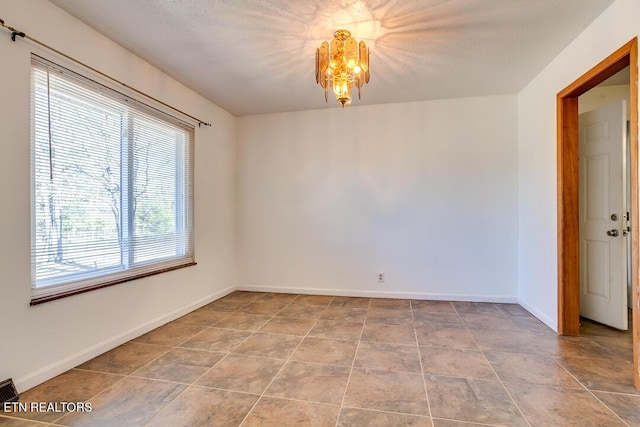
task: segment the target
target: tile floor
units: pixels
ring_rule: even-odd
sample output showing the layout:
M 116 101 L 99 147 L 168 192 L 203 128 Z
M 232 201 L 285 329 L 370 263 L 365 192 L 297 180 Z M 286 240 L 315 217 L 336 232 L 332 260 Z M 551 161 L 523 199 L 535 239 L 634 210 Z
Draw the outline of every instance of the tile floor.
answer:
M 640 391 L 632 386 L 631 333 L 619 332 L 584 319 L 580 338 L 559 337 L 518 305 L 503 304 L 379 299 L 241 292 L 235 292 L 83 364 L 21 395 L 22 402 L 92 402 L 91 413 L 0 413 L 0 426 L 207 426 L 428 426 L 443 427 L 487 425 L 498 426 L 640 426 Z

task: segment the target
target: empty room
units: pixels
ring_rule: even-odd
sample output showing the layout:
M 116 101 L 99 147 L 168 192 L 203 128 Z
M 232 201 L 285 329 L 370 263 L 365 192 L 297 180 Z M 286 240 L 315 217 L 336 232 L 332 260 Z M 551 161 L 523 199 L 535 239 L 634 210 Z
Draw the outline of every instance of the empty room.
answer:
M 640 426 L 638 47 L 640 4 L 635 0 L 308 0 L 192 0 L 0 0 L 0 180 L 5 183 L 0 246 L 0 427 L 63 426 Z

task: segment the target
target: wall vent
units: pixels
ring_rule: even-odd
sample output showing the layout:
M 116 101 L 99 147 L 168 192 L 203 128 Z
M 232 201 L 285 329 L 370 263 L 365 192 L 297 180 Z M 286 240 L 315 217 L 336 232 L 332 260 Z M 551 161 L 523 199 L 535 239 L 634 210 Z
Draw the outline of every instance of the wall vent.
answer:
M 0 382 L 0 403 L 17 401 L 19 396 L 16 389 L 12 379 L 8 379 Z

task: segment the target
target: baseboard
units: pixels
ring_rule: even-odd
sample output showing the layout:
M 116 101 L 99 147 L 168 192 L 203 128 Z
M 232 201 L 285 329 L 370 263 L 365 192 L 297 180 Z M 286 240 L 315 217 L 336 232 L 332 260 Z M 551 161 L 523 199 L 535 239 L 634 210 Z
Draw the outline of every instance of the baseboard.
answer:
M 378 298 L 413 299 L 424 300 L 435 300 L 456 301 L 479 302 L 510 303 L 517 303 L 517 297 L 513 296 L 489 295 L 452 294 L 436 293 L 404 292 L 377 291 L 346 289 L 309 288 L 287 287 L 254 285 L 244 284 L 237 285 L 237 290 L 263 292 L 330 295 L 337 296 L 367 297 Z
M 553 320 L 543 313 L 525 301 L 521 299 L 516 302 L 550 328 L 557 333 L 558 329 L 557 320 Z
M 47 366 L 27 375 L 14 379 L 17 390 L 21 393 L 73 368 L 99 355 L 169 322 L 205 305 L 230 293 L 236 289 L 236 286 L 231 286 L 172 312 L 163 315 L 146 323 L 137 326 L 123 333 L 98 343 L 79 352 Z

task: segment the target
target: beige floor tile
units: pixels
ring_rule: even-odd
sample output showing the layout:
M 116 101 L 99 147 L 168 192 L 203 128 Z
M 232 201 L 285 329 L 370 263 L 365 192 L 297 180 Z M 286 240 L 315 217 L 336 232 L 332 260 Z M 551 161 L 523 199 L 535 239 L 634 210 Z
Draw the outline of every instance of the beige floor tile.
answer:
M 417 373 L 421 372 L 420 360 L 418 350 L 416 345 L 405 345 L 371 342 L 361 342 L 358 349 L 354 365 L 354 367 L 379 370 L 400 371 Z
M 520 330 L 535 334 L 539 334 L 545 336 L 552 337 L 556 336 L 556 332 L 546 325 L 537 319 L 532 317 L 511 317 L 511 320 Z
M 377 411 L 359 409 L 355 408 L 343 408 L 340 413 L 340 417 L 338 422 L 337 427 L 356 427 L 360 426 L 373 427 L 386 427 L 395 426 L 418 427 L 432 427 L 430 418 L 426 417 Z
M 493 367 L 500 379 L 505 382 L 534 384 L 570 388 L 584 388 L 575 379 L 550 356 L 539 354 L 494 352 L 484 352 L 487 358 Z
M 299 305 L 320 306 L 325 307 L 330 304 L 334 297 L 333 296 L 319 295 L 299 295 L 291 302 L 294 304 Z
M 338 416 L 340 406 L 268 397 L 263 397 L 249 414 L 242 426 L 245 427 L 297 427 L 301 426 L 326 427 L 334 427 Z
M 413 325 L 413 319 L 411 310 L 407 308 L 400 309 L 378 308 L 369 308 L 366 319 L 366 323 L 376 323 L 396 325 Z
M 632 386 L 632 333 L 621 332 L 582 318 L 580 338 L 561 337 L 517 304 L 505 304 L 342 297 L 237 291 L 114 349 L 21 395 L 21 402 L 92 402 L 92 413 L 0 413 L 0 426 L 16 427 L 57 426 L 205 426 L 253 426 L 322 425 L 333 426 L 419 426 L 452 427 L 526 425 L 521 408 L 530 426 L 610 426 L 625 425 L 640 427 L 640 392 Z M 427 400 L 431 401 L 432 421 Z
M 429 312 L 419 311 L 413 310 L 413 316 L 414 322 L 416 326 L 420 326 L 427 325 L 433 323 L 443 323 L 463 325 L 462 320 L 457 313 L 451 313 Z
M 487 380 L 498 380 L 493 370 L 482 353 L 476 350 L 433 347 L 420 347 L 420 354 L 423 368 L 425 374 Z
M 625 424 L 621 421 L 607 408 L 589 393 L 581 390 L 529 385 L 525 384 L 506 384 L 507 388 L 522 411 L 532 426 L 578 426 L 583 427 L 624 426 Z
M 181 324 L 172 322 L 151 331 L 139 337 L 138 337 L 131 341 L 146 344 L 150 344 L 170 346 L 176 346 L 187 340 L 205 329 L 205 328 L 198 326 L 185 324 Z
M 401 325 L 393 325 L 378 323 L 366 323 L 362 335 L 362 341 L 373 342 L 379 342 L 396 344 L 415 345 L 416 341 L 416 338 L 413 326 L 409 324 Z
M 344 297 L 336 296 L 329 305 L 329 307 L 335 307 L 358 308 L 369 308 L 371 298 L 349 297 Z
M 429 412 L 422 375 L 412 373 L 363 369 L 353 369 L 344 401 L 345 406 L 363 409 L 369 409 L 417 415 L 428 416 Z
M 157 414 L 165 406 L 186 389 L 185 385 L 160 381 L 128 377 L 117 383 L 96 397 L 91 400 L 93 410 L 89 413 L 71 413 L 60 420 L 61 424 L 73 427 L 85 426 L 100 427 L 113 427 L 142 426 Z
M 208 389 L 196 387 L 191 387 L 167 406 L 148 423 L 145 427 L 192 427 L 199 426 L 238 427 L 258 399 L 258 395 L 219 390 Z
M 25 392 L 20 394 L 19 401 L 29 404 L 33 402 L 85 402 L 90 401 L 93 397 L 115 384 L 127 378 L 125 377 L 107 373 L 72 369 L 52 379 Z M 45 422 L 53 422 L 65 414 L 50 412 L 39 412 L 21 412 L 13 413 L 12 416 Z
M 256 331 L 266 323 L 272 316 L 253 314 L 241 312 L 234 312 L 215 324 L 216 328 L 223 328 L 243 330 Z
M 491 303 L 477 302 L 462 302 L 456 301 L 452 303 L 455 309 L 459 314 L 466 313 L 472 313 L 476 314 L 487 313 L 501 313 L 496 304 Z
M 633 395 L 613 393 L 595 392 L 596 397 L 599 399 L 615 413 L 632 427 L 640 427 L 640 395 Z
M 348 381 L 350 369 L 348 367 L 312 364 L 294 361 L 289 361 L 266 391 L 264 395 L 323 403 L 340 404 Z
M 520 330 L 504 313 L 461 313 L 460 316 L 466 327 L 470 329 L 482 329 L 496 331 L 518 331 Z
M 135 342 L 128 342 L 93 359 L 77 367 L 81 369 L 127 375 L 150 362 L 163 354 L 168 352 L 173 347 L 137 343 Z
M 610 359 L 615 356 L 609 349 L 599 344 L 591 338 L 571 337 L 566 337 L 560 336 L 558 339 L 558 347 L 554 355 L 559 357 L 576 358 L 591 358 Z
M 320 319 L 327 320 L 337 320 L 351 322 L 364 322 L 367 315 L 367 308 L 354 308 L 336 307 L 330 306 L 325 309 L 325 311 L 321 314 Z
M 348 340 L 359 340 L 363 329 L 363 323 L 358 323 L 328 320 L 318 320 L 309 332 L 309 336 L 313 336 L 321 338 Z
M 259 329 L 260 332 L 276 333 L 300 336 L 305 336 L 311 329 L 315 325 L 316 321 L 315 319 L 285 318 L 287 317 L 274 317 Z
M 478 344 L 481 350 L 491 351 L 512 352 L 528 353 L 549 354 L 556 354 L 559 350 L 558 337 L 554 336 L 543 336 L 525 331 L 504 331 L 482 330 L 470 330 L 470 332 Z
M 593 359 L 573 358 L 557 358 L 556 360 L 583 384 L 591 390 L 617 392 L 632 394 L 640 394 L 640 390 L 636 389 L 633 384 L 633 364 L 630 362 L 623 362 L 616 360 Z
M 476 349 L 478 348 L 474 339 L 470 332 L 464 326 L 452 324 L 434 324 L 416 325 L 416 334 L 419 345 L 424 346 L 446 347 L 457 348 Z
M 294 302 L 289 304 L 276 314 L 277 316 L 282 317 L 303 318 L 307 318 L 316 319 L 320 318 L 326 307 L 325 306 L 311 305 L 298 304 Z
M 213 352 L 183 348 L 175 348 L 132 374 L 134 376 L 169 381 L 187 383 L 192 383 L 224 357 L 226 353 Z
M 595 358 L 603 358 L 603 359 L 633 362 L 633 343 L 630 335 L 628 339 L 622 339 L 611 337 L 589 337 L 588 339 L 596 345 L 598 349 L 594 355 Z
M 387 309 L 403 309 L 407 310 L 411 309 L 410 300 L 404 299 L 399 299 L 377 298 L 371 298 L 370 304 L 370 308 L 375 309 L 380 309 L 378 308 Z
M 346 366 L 351 367 L 356 351 L 357 341 L 334 340 L 314 337 L 306 337 L 300 344 L 296 351 L 291 355 L 291 360 L 315 363 Z
M 261 357 L 230 354 L 199 378 L 196 385 L 257 394 L 263 393 L 266 388 L 276 375 L 284 364 L 284 360 L 273 359 Z
M 39 422 L 21 419 L 13 418 L 9 417 L 13 414 L 9 413 L 7 417 L 0 415 L 0 427 L 46 427 L 48 424 L 41 423 Z M 2 410 L 0 408 L 0 414 L 2 414 Z
M 495 427 L 495 425 L 478 423 L 469 423 L 461 421 L 449 420 L 434 418 L 433 421 L 433 426 L 436 427 L 485 427 L 483 426 L 491 427 Z
M 222 298 L 212 302 L 204 306 L 204 308 L 219 311 L 229 311 L 233 312 L 241 308 L 249 302 L 246 301 L 231 299 Z
M 259 332 L 254 334 L 245 341 L 232 352 L 241 354 L 283 359 L 287 359 L 290 356 L 301 341 L 301 337 L 288 335 L 264 333 Z
M 256 300 L 258 298 L 263 297 L 263 293 L 247 291 L 235 291 L 223 297 L 226 300 L 231 300 L 249 302 Z
M 230 313 L 226 311 L 217 311 L 205 308 L 201 308 L 179 318 L 174 321 L 176 323 L 181 323 L 188 324 L 205 327 L 213 326 L 217 322 L 228 316 Z
M 275 293 L 266 293 L 258 298 L 257 301 L 264 303 L 274 303 L 287 304 L 294 300 L 299 294 Z
M 535 318 L 533 315 L 519 305 L 515 304 L 501 303 L 503 304 L 495 304 L 501 312 L 505 314 L 510 317 L 529 318 Z
M 599 336 L 589 337 L 589 339 L 606 349 L 605 355 L 609 357 L 615 357 L 627 360 L 632 359 L 633 345 L 632 337 L 630 333 L 627 337 Z
M 527 426 L 527 423 L 501 383 L 493 381 L 433 376 L 425 376 L 432 416 L 436 418 L 443 418 L 471 422 L 514 426 Z M 559 424 L 547 424 L 550 426 Z
M 251 335 L 251 332 L 245 331 L 221 329 L 213 327 L 214 328 L 208 328 L 181 345 L 181 347 L 220 352 L 229 352 Z
M 414 312 L 420 312 L 443 313 L 455 313 L 452 303 L 448 301 L 424 300 L 411 300 L 411 305 Z
M 244 313 L 264 315 L 271 316 L 275 315 L 281 311 L 285 306 L 286 308 L 287 303 L 275 301 L 263 301 L 260 300 L 250 303 L 239 309 L 239 311 Z

